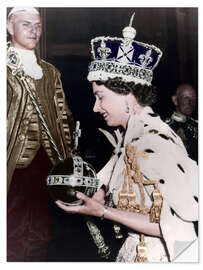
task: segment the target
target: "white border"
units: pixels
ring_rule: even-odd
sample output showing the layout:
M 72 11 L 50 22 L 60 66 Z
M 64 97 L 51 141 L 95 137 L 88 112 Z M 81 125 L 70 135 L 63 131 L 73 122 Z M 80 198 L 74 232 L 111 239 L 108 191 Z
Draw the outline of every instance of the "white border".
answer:
M 0 205 L 0 265 L 1 269 L 13 267 L 16 269 L 31 268 L 35 269 L 39 263 L 13 263 L 6 263 L 6 184 L 6 107 L 6 59 L 5 55 L 6 49 L 6 7 L 21 6 L 50 7 L 135 7 L 199 7 L 199 13 L 199 64 L 199 116 L 202 116 L 201 96 L 202 76 L 200 72 L 201 68 L 202 44 L 200 34 L 202 13 L 201 8 L 201 0 L 182 0 L 156 1 L 152 0 L 132 1 L 127 0 L 118 2 L 117 0 L 113 1 L 106 0 L 98 1 L 88 1 L 84 0 L 72 1 L 59 1 L 61 0 L 53 1 L 43 0 L 23 1 L 18 1 L 5 1 L 0 3 L 0 16 L 1 20 L 0 27 L 0 45 L 1 43 L 0 56 L 1 91 L 0 106 L 1 110 L 0 117 L 1 130 L 0 135 L 1 170 L 1 180 L 0 196 L 1 200 Z M 178 267 L 176 268 L 184 267 L 184 269 L 200 269 L 202 263 L 200 258 L 200 263 L 195 264 L 187 263 L 180 263 L 186 261 L 191 261 L 190 256 L 195 257 L 193 251 L 197 251 L 197 247 L 193 246 L 190 251 L 184 253 L 177 264 L 162 264 L 164 263 L 156 264 L 151 263 L 149 264 L 141 264 L 137 265 L 133 264 L 117 264 L 116 263 L 116 268 L 131 267 L 135 268 L 136 267 L 148 267 L 156 269 L 166 267 Z M 67 269 L 67 267 L 88 267 L 88 270 L 97 267 L 110 267 L 115 266 L 115 264 L 105 264 L 85 263 L 81 264 L 71 263 L 60 263 L 59 266 L 63 269 Z M 50 269 L 54 269 L 57 267 L 55 262 L 45 266 Z M 201 117 L 199 121 L 200 125 L 199 133 L 201 138 Z M 201 171 L 199 176 L 200 183 L 199 187 L 201 191 L 201 180 Z M 198 147 L 201 153 L 201 140 Z M 201 239 L 200 237 L 200 249 L 201 247 Z M 201 206 L 201 197 L 199 203 Z

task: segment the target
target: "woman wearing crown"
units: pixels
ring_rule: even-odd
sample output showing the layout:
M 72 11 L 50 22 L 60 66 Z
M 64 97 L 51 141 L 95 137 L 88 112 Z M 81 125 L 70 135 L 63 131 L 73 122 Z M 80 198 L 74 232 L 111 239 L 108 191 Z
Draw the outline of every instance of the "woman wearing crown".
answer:
M 121 128 L 116 130 L 114 137 L 106 131 L 102 130 L 115 148 L 113 156 L 103 169 L 97 174 L 100 181 L 100 187 L 91 199 L 79 191 L 76 196 L 85 202 L 79 206 L 67 206 L 58 200 L 56 204 L 67 212 L 95 216 L 107 219 L 114 222 L 115 231 L 118 238 L 120 233 L 119 229 L 123 226 L 127 228 L 128 235 L 117 256 L 117 262 L 164 262 L 171 261 L 180 253 L 182 248 L 196 239 L 193 221 L 198 220 L 198 170 L 196 162 L 189 158 L 181 140 L 159 116 L 155 114 L 150 106 L 155 101 L 156 95 L 155 87 L 151 83 L 154 69 L 158 63 L 162 55 L 161 51 L 155 46 L 142 43 L 134 40 L 136 32 L 132 25 L 132 19 L 130 25 L 123 30 L 123 38 L 97 37 L 91 41 L 93 61 L 90 63 L 88 79 L 92 84 L 94 94 L 96 99 L 93 110 L 101 114 L 108 125 Z

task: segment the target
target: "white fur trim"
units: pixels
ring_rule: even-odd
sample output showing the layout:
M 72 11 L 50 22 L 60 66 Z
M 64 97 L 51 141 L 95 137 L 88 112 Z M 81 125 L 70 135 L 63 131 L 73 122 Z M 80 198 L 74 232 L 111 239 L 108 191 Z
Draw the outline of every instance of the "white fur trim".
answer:
M 87 77 L 88 81 L 92 82 L 93 81 L 105 81 L 109 79 L 110 78 L 120 77 L 124 80 L 122 81 L 130 82 L 134 82 L 136 84 L 148 85 L 149 87 L 151 84 L 152 83 L 146 82 L 146 80 L 139 79 L 128 75 L 124 75 L 118 74 L 108 73 L 104 71 L 90 71 Z

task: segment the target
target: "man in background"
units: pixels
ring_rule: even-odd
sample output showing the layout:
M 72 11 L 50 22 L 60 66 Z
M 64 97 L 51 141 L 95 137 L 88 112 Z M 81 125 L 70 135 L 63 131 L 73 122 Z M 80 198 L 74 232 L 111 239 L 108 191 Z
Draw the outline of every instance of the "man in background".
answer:
M 44 261 L 46 256 L 47 244 L 50 236 L 49 197 L 46 186 L 46 178 L 53 165 L 60 160 L 70 156 L 72 145 L 72 134 L 74 127 L 74 122 L 70 111 L 66 103 L 59 72 L 53 65 L 42 60 L 37 53 L 36 48 L 40 38 L 42 30 L 40 15 L 37 9 L 31 7 L 25 8 L 12 8 L 8 15 L 7 29 L 11 39 L 7 45 L 7 147 L 8 202 L 7 203 L 7 261 Z M 35 107 L 33 100 L 26 90 L 28 88 L 36 103 Z M 46 123 L 40 118 L 39 112 L 36 107 L 39 109 Z M 45 130 L 49 131 L 51 138 L 47 132 Z
M 184 143 L 187 150 L 189 156 L 198 163 L 198 121 L 192 118 L 196 106 L 197 96 L 195 89 L 191 85 L 187 84 L 182 84 L 177 87 L 175 94 L 172 97 L 172 101 L 175 106 L 175 110 L 171 117 L 165 121 L 181 138 Z

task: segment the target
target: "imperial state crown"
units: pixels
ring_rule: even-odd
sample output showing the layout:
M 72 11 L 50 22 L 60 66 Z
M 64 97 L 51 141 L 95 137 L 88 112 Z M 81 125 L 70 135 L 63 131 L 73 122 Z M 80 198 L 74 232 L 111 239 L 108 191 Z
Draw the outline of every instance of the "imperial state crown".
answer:
M 125 27 L 122 32 L 123 34 L 123 38 L 111 37 L 108 36 L 106 37 L 103 36 L 97 37 L 91 40 L 91 52 L 93 60 L 89 65 L 89 71 L 87 79 L 91 82 L 94 81 L 105 81 L 109 79 L 109 78 L 122 77 L 123 80 L 128 82 L 132 81 L 136 83 L 151 85 L 152 80 L 153 76 L 153 71 L 158 64 L 162 55 L 162 53 L 160 49 L 153 45 L 151 45 L 134 40 L 136 34 L 136 30 L 132 26 L 132 22 L 134 17 L 134 13 L 131 18 L 129 26 Z

